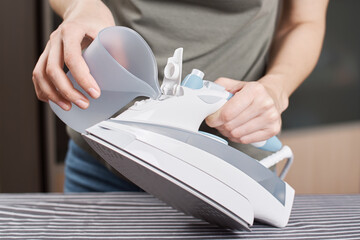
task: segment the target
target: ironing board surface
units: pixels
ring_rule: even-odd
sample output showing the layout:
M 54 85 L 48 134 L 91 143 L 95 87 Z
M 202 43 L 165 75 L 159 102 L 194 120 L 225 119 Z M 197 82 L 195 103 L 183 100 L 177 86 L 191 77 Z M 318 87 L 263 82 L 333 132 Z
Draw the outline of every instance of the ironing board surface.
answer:
M 296 196 L 292 212 L 288 226 L 284 230 L 256 223 L 252 228 L 252 232 L 230 231 L 212 225 L 179 212 L 146 193 L 125 192 L 123 193 L 95 193 L 73 194 L 0 194 L 0 239 L 82 239 L 360 239 L 360 195 L 302 195 Z

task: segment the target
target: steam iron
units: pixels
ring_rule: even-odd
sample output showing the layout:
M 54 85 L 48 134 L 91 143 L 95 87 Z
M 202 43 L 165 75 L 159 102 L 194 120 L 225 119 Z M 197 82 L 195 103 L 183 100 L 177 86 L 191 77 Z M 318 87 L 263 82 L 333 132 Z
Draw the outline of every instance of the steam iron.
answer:
M 103 91 L 110 82 L 113 86 L 112 91 L 119 90 L 128 93 L 119 101 L 109 102 L 109 96 L 105 96 L 105 102 L 102 106 L 107 108 L 80 110 L 74 105 L 70 112 L 66 112 L 51 103 L 54 112 L 70 126 L 79 131 L 92 148 L 114 168 L 131 181 L 146 191 L 185 213 L 229 229 L 241 229 L 249 231 L 254 219 L 278 227 L 285 227 L 289 219 L 294 197 L 294 190 L 283 179 L 293 160 L 293 155 L 290 148 L 284 145 L 275 137 L 263 142 L 255 143 L 254 146 L 274 153 L 259 161 L 232 147 L 222 138 L 198 130 L 202 121 L 224 105 L 232 95 L 221 86 L 209 81 L 203 80 L 205 74 L 196 68 L 181 82 L 183 48 L 176 49 L 174 55 L 170 57 L 164 70 L 164 79 L 160 88 L 157 80 L 156 63 L 150 49 L 142 38 L 132 30 L 122 27 L 114 27 L 103 30 L 85 52 L 84 57 L 89 66 L 91 72 Z M 106 45 L 106 37 L 117 35 L 124 45 L 124 39 L 133 37 L 137 39 L 139 45 L 136 49 L 147 49 L 135 58 L 147 59 L 146 64 L 154 64 L 150 66 L 140 66 L 148 69 L 139 77 L 131 64 L 138 64 L 131 60 L 131 51 L 123 56 L 129 65 L 125 66 L 120 64 Z M 118 116 L 108 119 L 117 110 L 129 103 L 135 96 L 148 96 L 148 99 L 136 102 L 129 108 Z M 284 159 L 288 160 L 279 177 L 268 168 Z M 113 74 L 116 70 L 127 73 L 127 78 L 115 83 L 117 76 Z M 102 73 L 92 73 L 102 66 L 108 66 Z M 106 56 L 101 58 L 101 63 L 96 64 L 99 55 Z M 68 77 L 77 85 L 69 72 Z M 107 104 L 112 104 L 109 110 Z

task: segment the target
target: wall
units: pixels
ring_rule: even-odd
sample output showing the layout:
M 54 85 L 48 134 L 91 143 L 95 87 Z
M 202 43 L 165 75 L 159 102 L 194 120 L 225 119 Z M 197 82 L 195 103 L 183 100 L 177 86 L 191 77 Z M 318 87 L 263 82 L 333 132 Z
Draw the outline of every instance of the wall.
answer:
M 0 44 L 0 129 L 0 192 L 33 192 L 42 191 L 43 187 L 42 174 L 42 167 L 40 155 L 40 149 L 39 118 L 38 105 L 33 88 L 31 77 L 33 68 L 38 55 L 37 22 L 36 9 L 37 1 L 33 0 L 19 0 L 3 1 L 0 1 L 0 27 L 1 31 Z
M 360 193 L 360 121 L 344 124 L 337 124 L 321 127 L 316 127 L 299 130 L 291 130 L 283 132 L 280 137 L 284 144 L 288 145 L 292 148 L 295 157 L 294 162 L 285 180 L 295 189 L 297 194 L 307 194 L 314 193 L 318 194 L 329 193 L 339 194 L 348 193 Z

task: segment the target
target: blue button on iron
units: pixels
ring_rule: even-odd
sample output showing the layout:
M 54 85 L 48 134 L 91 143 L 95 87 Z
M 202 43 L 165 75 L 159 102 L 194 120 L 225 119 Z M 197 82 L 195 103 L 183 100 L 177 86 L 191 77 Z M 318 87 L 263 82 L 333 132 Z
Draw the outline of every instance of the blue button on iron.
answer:
M 191 73 L 186 76 L 181 85 L 185 87 L 187 87 L 193 89 L 201 89 L 203 86 L 203 81 L 204 73 L 201 71 L 197 69 L 193 69 Z

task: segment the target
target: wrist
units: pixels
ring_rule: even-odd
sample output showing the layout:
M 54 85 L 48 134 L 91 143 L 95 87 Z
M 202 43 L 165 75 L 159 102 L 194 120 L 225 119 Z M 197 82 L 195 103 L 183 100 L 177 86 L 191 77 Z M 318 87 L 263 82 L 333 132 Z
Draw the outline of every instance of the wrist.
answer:
M 286 80 L 285 76 L 278 74 L 266 74 L 265 76 L 261 78 L 258 82 L 262 84 L 265 87 L 269 94 L 275 101 L 276 106 L 280 113 L 281 113 L 287 109 L 289 102 L 290 93 L 287 91 L 286 86 Z
M 61 16 L 64 19 L 63 23 L 69 22 L 81 24 L 81 25 L 86 27 L 89 30 L 95 30 L 94 34 L 96 35 L 101 29 L 112 26 L 115 26 L 115 21 L 113 16 L 109 8 L 100 0 L 69 0 L 63 2 L 67 2 L 66 9 Z
M 87 11 L 87 10 L 97 6 L 100 2 L 101 5 L 102 1 L 100 0 L 66 0 L 64 4 L 62 7 L 63 10 L 61 11 L 59 15 L 65 20 L 72 17 L 73 14 L 80 11 L 80 12 L 84 10 Z

